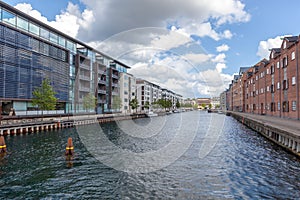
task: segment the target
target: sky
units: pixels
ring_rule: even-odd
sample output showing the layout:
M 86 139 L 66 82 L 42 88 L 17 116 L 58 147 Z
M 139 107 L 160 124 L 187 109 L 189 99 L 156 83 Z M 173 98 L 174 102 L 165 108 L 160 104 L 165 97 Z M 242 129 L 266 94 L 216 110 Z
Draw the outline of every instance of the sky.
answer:
M 300 4 L 298 0 L 281 1 L 277 0 L 270 1 L 254 0 L 145 0 L 72 0 L 68 1 L 60 0 L 5 0 L 3 1 L 55 28 L 89 45 L 102 52 L 120 60 L 131 67 L 128 72 L 136 76 L 160 85 L 184 96 L 192 98 L 217 96 L 227 88 L 234 74 L 238 72 L 240 67 L 253 66 L 264 58 L 268 58 L 270 48 L 280 47 L 283 36 L 300 35 L 300 27 L 296 23 L 300 18 L 299 8 Z

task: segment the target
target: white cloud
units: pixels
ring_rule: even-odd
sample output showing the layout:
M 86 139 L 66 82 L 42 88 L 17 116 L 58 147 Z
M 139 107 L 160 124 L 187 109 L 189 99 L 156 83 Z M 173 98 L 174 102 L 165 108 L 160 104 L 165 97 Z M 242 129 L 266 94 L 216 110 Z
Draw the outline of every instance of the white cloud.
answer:
M 55 16 L 55 21 L 48 21 L 48 19 L 42 15 L 39 11 L 33 9 L 31 5 L 26 3 L 21 3 L 16 5 L 15 8 L 20 10 L 29 15 L 43 22 L 72 37 L 76 37 L 80 28 L 81 27 L 86 28 L 90 25 L 95 21 L 93 14 L 93 12 L 89 10 L 85 10 L 81 13 L 78 6 L 69 2 L 67 7 L 66 10 Z
M 227 68 L 226 64 L 224 63 L 217 63 L 216 68 L 216 69 L 220 74 L 222 71 L 222 70 Z
M 281 37 L 282 38 L 289 36 L 291 35 L 285 35 L 283 36 L 278 36 L 274 38 L 270 38 L 264 41 L 260 41 L 259 43 L 258 50 L 256 54 L 262 59 L 264 58 L 268 58 L 270 53 L 269 50 L 269 49 L 276 48 L 280 48 L 282 43 Z
M 223 45 L 216 47 L 217 52 L 224 52 L 229 50 L 231 48 L 227 45 L 225 44 L 221 44 Z
M 217 56 L 214 56 L 216 57 L 212 59 L 212 62 L 223 63 L 225 62 L 226 55 L 224 53 L 220 53 L 222 54 L 218 54 Z
M 30 4 L 18 4 L 16 8 L 71 36 L 83 41 L 103 52 L 115 58 L 124 60 L 132 66 L 131 72 L 135 75 L 162 85 L 186 96 L 190 96 L 194 94 L 207 95 L 209 92 L 223 90 L 222 79 L 229 80 L 230 75 L 222 74 L 222 70 L 226 68 L 225 61 L 226 55 L 222 53 L 215 56 L 197 51 L 182 50 L 184 46 L 188 50 L 192 41 L 191 36 L 194 35 L 200 37 L 209 37 L 217 41 L 224 39 L 231 39 L 233 35 L 229 29 L 222 31 L 218 30 L 222 25 L 240 22 L 249 22 L 250 16 L 245 9 L 245 5 L 239 0 L 223 0 L 221 4 L 219 0 L 203 0 L 199 1 L 191 0 L 154 0 L 150 1 L 130 0 L 125 1 L 109 0 L 80 0 L 86 7 L 82 12 L 77 5 L 69 2 L 68 6 L 55 16 L 55 20 L 51 21 L 47 20 L 39 11 L 33 9 Z M 224 52 L 230 48 L 225 45 L 217 48 L 218 52 Z M 208 69 L 202 63 L 214 61 Z M 177 57 L 164 52 L 171 51 L 175 54 L 180 54 Z M 205 71 L 200 72 L 198 68 Z M 174 51 L 176 48 L 181 50 Z M 168 26 L 170 30 L 165 29 Z
M 184 59 L 185 58 L 189 61 L 195 64 L 198 64 L 203 63 L 209 61 L 212 56 L 213 55 L 205 54 L 195 54 L 191 53 L 189 54 L 183 55 Z

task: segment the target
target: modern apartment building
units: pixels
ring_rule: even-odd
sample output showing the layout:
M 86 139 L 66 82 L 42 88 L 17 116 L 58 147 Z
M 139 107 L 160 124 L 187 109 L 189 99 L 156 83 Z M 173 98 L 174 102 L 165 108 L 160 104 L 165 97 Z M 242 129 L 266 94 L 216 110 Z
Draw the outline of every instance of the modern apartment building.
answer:
M 33 90 L 40 85 L 43 79 L 49 79 L 58 99 L 58 103 L 56 107 L 56 113 L 74 113 L 87 112 L 83 105 L 83 100 L 86 95 L 93 94 L 97 99 L 97 104 L 96 108 L 91 110 L 99 113 L 108 112 L 113 112 L 112 105 L 112 96 L 119 95 L 118 82 L 119 76 L 118 72 L 125 72 L 129 67 L 122 63 L 63 33 L 43 23 L 3 2 L 0 2 L 0 114 L 5 114 L 13 107 L 16 111 L 17 115 L 32 114 L 37 108 L 31 105 L 32 94 Z
M 244 78 L 240 77 L 237 81 L 243 83 L 244 93 L 242 97 L 245 103 L 245 107 L 241 111 L 250 113 L 267 115 L 285 118 L 298 119 L 299 121 L 299 86 L 300 82 L 299 77 L 299 36 L 284 37 L 280 48 L 274 48 L 270 50 L 269 60 L 263 59 L 246 71 Z M 231 108 L 230 105 L 227 109 L 237 111 L 233 108 L 240 106 L 240 104 L 232 98 L 231 101 L 229 98 L 229 104 L 233 104 Z M 235 96 L 235 90 L 230 87 L 227 93 L 227 96 Z

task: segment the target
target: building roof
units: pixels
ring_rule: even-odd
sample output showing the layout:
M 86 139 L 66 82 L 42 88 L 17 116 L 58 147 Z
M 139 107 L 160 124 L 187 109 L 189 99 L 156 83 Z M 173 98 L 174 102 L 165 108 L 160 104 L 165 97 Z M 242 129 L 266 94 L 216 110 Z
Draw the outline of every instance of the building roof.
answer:
M 249 71 L 247 70 L 251 67 L 240 67 L 239 75 L 241 75 L 247 71 Z
M 298 41 L 298 36 L 289 36 L 291 37 L 287 37 L 283 38 L 285 39 L 289 42 L 294 42 Z

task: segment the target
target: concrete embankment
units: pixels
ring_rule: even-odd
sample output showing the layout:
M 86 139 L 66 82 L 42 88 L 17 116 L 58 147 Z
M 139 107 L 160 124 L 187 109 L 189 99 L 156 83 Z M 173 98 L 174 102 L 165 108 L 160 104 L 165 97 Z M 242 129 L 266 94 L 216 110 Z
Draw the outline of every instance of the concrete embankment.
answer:
M 116 114 L 96 115 L 74 116 L 68 117 L 46 118 L 33 118 L 25 119 L 27 118 L 19 119 L 7 119 L 1 121 L 0 130 L 0 135 L 7 135 L 22 134 L 38 132 L 43 131 L 53 130 L 72 127 L 80 125 L 85 125 L 97 123 L 105 123 L 114 121 L 127 120 L 133 119 L 142 118 L 146 117 L 144 113 L 139 114 Z
M 264 136 L 265 137 L 270 140 L 296 155 L 296 156 L 300 157 L 300 125 L 299 121 L 290 119 L 285 119 L 274 117 L 251 114 L 232 112 L 228 112 L 225 114 L 230 115 L 236 119 L 243 124 Z

